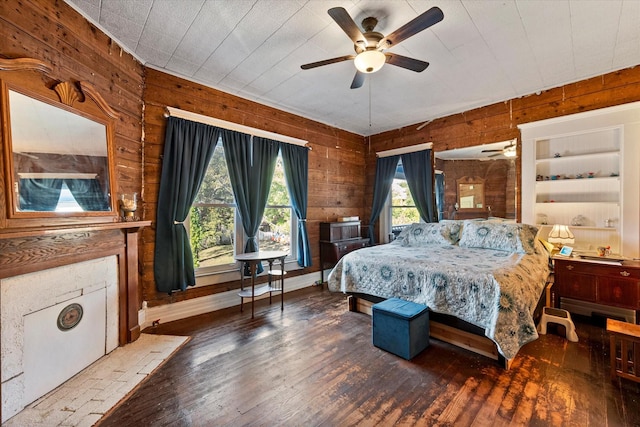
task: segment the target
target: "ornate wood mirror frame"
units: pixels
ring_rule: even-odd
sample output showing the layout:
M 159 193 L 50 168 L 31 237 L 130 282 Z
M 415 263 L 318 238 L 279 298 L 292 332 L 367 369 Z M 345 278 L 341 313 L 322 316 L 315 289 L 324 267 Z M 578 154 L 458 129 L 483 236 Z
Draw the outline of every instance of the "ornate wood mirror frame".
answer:
M 463 177 L 457 180 L 457 196 L 458 210 L 469 210 L 482 211 L 486 210 L 485 199 L 485 179 L 478 177 Z
M 4 193 L 5 202 L 0 208 L 0 229 L 15 228 L 60 226 L 118 221 L 114 164 L 114 122 L 119 116 L 87 82 L 60 82 L 49 77 L 51 66 L 45 62 L 28 58 L 0 59 L 0 92 L 3 148 L 0 164 L 2 170 L 0 188 Z

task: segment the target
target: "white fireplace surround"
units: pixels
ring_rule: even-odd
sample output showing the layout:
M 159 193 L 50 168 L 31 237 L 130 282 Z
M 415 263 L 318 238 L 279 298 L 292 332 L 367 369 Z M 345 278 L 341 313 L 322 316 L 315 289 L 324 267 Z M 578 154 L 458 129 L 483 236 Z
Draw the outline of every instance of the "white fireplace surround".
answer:
M 8 278 L 0 280 L 0 336 L 2 396 L 2 422 L 12 417 L 33 401 L 73 376 L 99 358 L 118 347 L 118 261 L 116 255 Z M 84 307 L 83 319 L 76 327 L 68 331 L 60 331 L 57 326 L 57 317 L 62 309 L 74 301 Z

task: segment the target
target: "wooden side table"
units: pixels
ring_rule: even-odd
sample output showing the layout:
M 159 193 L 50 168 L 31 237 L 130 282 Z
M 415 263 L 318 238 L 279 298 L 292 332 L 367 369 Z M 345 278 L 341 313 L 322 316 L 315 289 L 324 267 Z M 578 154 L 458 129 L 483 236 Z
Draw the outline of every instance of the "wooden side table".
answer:
M 284 284 L 284 262 L 289 253 L 285 251 L 260 251 L 256 252 L 241 254 L 235 256 L 236 261 L 240 261 L 242 264 L 240 271 L 241 277 L 241 290 L 238 295 L 241 297 L 241 311 L 243 311 L 243 304 L 244 298 L 251 298 L 251 317 L 254 318 L 254 305 L 255 297 L 262 295 L 268 292 L 274 292 L 279 291 L 281 294 L 281 310 L 283 310 Z M 276 260 L 280 260 L 282 274 L 280 274 L 280 287 L 272 286 L 271 282 L 256 288 L 255 282 L 257 271 L 257 265 L 263 261 L 269 262 L 269 270 L 271 271 Z M 245 290 L 243 284 L 244 280 L 244 263 L 248 263 L 251 276 L 251 290 Z

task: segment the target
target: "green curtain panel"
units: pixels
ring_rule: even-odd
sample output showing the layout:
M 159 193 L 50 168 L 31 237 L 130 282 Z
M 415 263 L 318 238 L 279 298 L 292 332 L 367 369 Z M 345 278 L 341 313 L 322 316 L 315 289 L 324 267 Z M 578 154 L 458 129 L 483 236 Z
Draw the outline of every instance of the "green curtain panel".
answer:
M 221 133 L 221 129 L 208 125 L 169 116 L 167 123 L 157 213 L 154 269 L 157 291 L 171 293 L 177 290 L 184 290 L 189 286 L 195 285 L 195 278 L 192 253 L 188 233 L 183 224 L 189 213 L 190 208 L 197 194 Z
M 19 181 L 20 211 L 54 211 L 59 201 L 63 179 L 48 179 L 26 178 Z
M 258 250 L 257 234 L 265 209 L 280 147 L 280 142 L 264 138 L 252 136 L 229 130 L 223 130 L 223 140 L 227 165 L 235 199 L 241 218 L 243 227 L 247 237 L 244 253 L 254 252 Z M 259 263 L 257 273 L 264 272 L 263 267 Z M 245 266 L 244 274 L 249 275 L 248 266 Z
M 428 223 L 433 222 L 437 222 L 437 214 L 435 204 L 434 179 L 434 173 L 432 155 L 432 150 L 429 149 L 405 154 L 401 155 L 404 171 L 408 186 L 422 220 Z
M 369 237 L 371 245 L 375 244 L 374 226 L 384 206 L 393 182 L 399 158 L 399 155 L 378 158 L 376 164 L 376 174 L 374 186 L 374 195 L 371 216 L 369 222 Z
M 298 220 L 298 240 L 297 261 L 300 266 L 304 267 L 308 267 L 312 265 L 311 255 L 308 235 L 306 223 L 307 219 L 308 183 L 308 148 L 291 144 L 282 143 L 281 146 L 281 151 L 288 190 L 293 208 Z
M 438 221 L 444 220 L 444 183 L 445 177 L 444 173 L 439 173 L 435 174 L 436 192 L 436 206 L 438 214 Z

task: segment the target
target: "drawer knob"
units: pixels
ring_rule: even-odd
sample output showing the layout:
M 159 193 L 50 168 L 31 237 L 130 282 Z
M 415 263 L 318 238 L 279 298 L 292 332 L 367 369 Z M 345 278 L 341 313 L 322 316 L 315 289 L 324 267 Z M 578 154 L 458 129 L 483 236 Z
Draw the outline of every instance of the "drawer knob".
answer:
M 630 276 L 631 273 L 630 273 L 626 271 L 621 271 L 620 274 L 621 276 L 626 277 Z
M 571 270 L 575 269 L 574 268 L 574 266 L 572 265 L 568 265 L 567 264 L 566 269 Z

